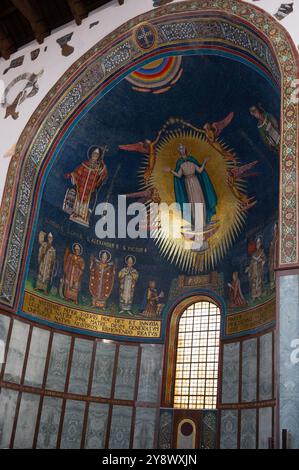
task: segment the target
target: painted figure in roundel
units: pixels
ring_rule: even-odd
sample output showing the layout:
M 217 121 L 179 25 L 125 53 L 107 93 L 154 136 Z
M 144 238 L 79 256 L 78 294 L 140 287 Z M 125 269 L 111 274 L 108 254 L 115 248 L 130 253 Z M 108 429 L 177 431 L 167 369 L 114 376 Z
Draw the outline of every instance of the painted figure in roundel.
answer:
M 88 160 L 84 162 L 70 173 L 65 175 L 66 178 L 71 180 L 72 185 L 76 188 L 70 188 L 66 194 L 63 206 L 63 210 L 70 215 L 70 220 L 84 226 L 89 227 L 90 214 L 94 210 L 90 208 L 90 204 L 95 192 L 102 186 L 108 175 L 107 168 L 104 162 L 104 156 L 107 148 L 92 146 L 88 152 Z
M 256 240 L 254 248 L 251 256 L 251 260 L 249 266 L 245 269 L 248 274 L 251 292 L 251 297 L 253 301 L 262 297 L 263 293 L 263 274 L 264 266 L 266 262 L 266 256 L 263 249 L 262 244 L 262 240 L 259 236 Z
M 92 298 L 92 307 L 106 308 L 106 303 L 110 296 L 113 288 L 115 275 L 115 264 L 111 260 L 111 256 L 110 252 L 104 250 L 99 253 L 99 260 L 94 256 L 91 257 L 90 263 L 90 267 L 89 290 L 91 294 Z
M 212 183 L 205 169 L 208 159 L 206 158 L 201 165 L 193 156 L 189 155 L 187 149 L 183 144 L 179 144 L 178 148 L 179 154 L 179 158 L 177 161 L 175 171 L 169 168 L 165 168 L 165 172 L 171 172 L 174 176 L 174 187 L 176 200 L 183 211 L 183 203 L 191 203 L 191 211 L 192 221 L 194 224 L 195 216 L 195 204 L 199 203 L 203 204 L 204 220 L 204 225 L 208 226 L 216 212 L 217 200 L 217 196 Z
M 39 234 L 39 242 L 40 246 L 38 254 L 38 274 L 36 284 L 36 289 L 48 293 L 49 289 L 51 285 L 54 273 L 56 260 L 56 251 L 53 245 L 53 236 L 50 232 L 47 237 L 47 241 L 45 241 L 46 233 L 41 231 Z
M 135 287 L 139 277 L 139 273 L 134 267 L 137 259 L 133 256 L 127 256 L 125 259 L 126 266 L 118 273 L 120 288 L 120 308 L 121 312 L 120 313 L 124 312 L 131 313 L 134 295 Z
M 64 276 L 61 282 L 60 290 L 62 295 L 65 299 L 70 300 L 78 304 L 78 296 L 80 292 L 81 288 L 81 283 L 83 274 L 85 267 L 85 262 L 82 256 L 83 252 L 83 249 L 81 245 L 77 243 L 75 243 L 72 248 L 72 252 L 66 247 L 64 258 Z

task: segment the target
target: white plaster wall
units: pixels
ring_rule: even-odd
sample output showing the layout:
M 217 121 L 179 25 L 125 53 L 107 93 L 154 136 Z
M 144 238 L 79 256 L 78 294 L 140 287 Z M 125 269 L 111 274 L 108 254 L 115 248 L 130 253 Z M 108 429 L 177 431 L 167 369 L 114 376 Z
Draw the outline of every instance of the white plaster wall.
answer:
M 19 50 L 8 60 L 0 59 L 0 89 L 9 85 L 13 79 L 24 73 L 37 73 L 44 69 L 44 73 L 39 80 L 39 90 L 38 94 L 24 102 L 19 108 L 20 114 L 18 119 L 14 120 L 10 117 L 4 119 L 6 110 L 0 107 L 0 199 L 1 201 L 10 158 L 6 154 L 17 141 L 29 118 L 50 89 L 54 84 L 74 62 L 96 43 L 116 28 L 128 20 L 153 8 L 153 0 L 125 0 L 124 6 L 119 6 L 118 1 L 114 0 L 109 4 L 94 11 L 78 27 L 74 21 L 63 27 L 53 31 L 51 35 L 46 39 L 42 45 L 38 45 L 36 41 Z M 299 44 L 299 30 L 297 26 L 299 18 L 299 0 L 294 0 L 294 12 L 281 22 L 290 32 L 296 44 Z M 73 31 L 73 36 L 69 44 L 75 48 L 74 52 L 68 57 L 63 57 L 56 40 Z M 281 3 L 281 0 L 252 0 L 247 3 L 252 3 L 274 14 Z M 4 76 L 3 73 L 12 60 L 25 54 L 24 62 L 22 66 L 9 70 Z M 31 60 L 30 53 L 39 46 L 41 50 L 39 56 L 35 61 Z M 99 21 L 98 25 L 89 30 L 89 24 Z M 17 93 L 17 88 L 14 88 L 14 98 Z M 4 83 L 1 87 L 1 79 Z

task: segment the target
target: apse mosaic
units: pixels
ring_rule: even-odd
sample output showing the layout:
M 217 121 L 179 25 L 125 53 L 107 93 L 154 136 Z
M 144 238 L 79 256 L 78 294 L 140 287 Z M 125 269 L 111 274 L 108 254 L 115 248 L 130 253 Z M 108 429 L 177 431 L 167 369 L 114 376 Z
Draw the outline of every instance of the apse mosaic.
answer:
M 282 98 L 284 122 L 280 122 L 280 78 L 293 77 L 292 50 L 277 22 L 248 5 L 232 2 L 227 8 L 238 12 L 238 22 L 218 10 L 207 15 L 194 9 L 199 4 L 195 1 L 165 6 L 135 20 L 122 29 L 122 37 L 117 31 L 93 48 L 94 58 L 85 68 L 89 55 L 77 62 L 53 89 L 31 120 L 17 145 L 10 169 L 0 227 L 7 249 L 0 280 L 0 302 L 26 317 L 73 331 L 103 336 L 122 337 L 162 342 L 166 331 L 167 314 L 181 301 L 192 295 L 210 295 L 221 303 L 223 316 L 222 334 L 230 335 L 253 331 L 275 321 L 275 266 L 295 262 L 297 254 L 296 209 L 294 158 L 297 142 L 295 133 L 297 110 L 290 102 L 291 89 L 287 88 Z M 179 226 L 181 235 L 178 239 L 167 233 L 152 216 L 152 203 L 176 205 L 169 217 L 171 224 Z M 20 181 L 10 229 L 2 224 L 10 209 L 9 202 L 13 196 L 12 178 L 23 143 L 29 151 L 21 158 Z M 136 236 L 128 237 L 118 217 L 122 203 L 127 219 L 127 226 L 134 227 Z M 195 208 L 198 203 L 202 205 L 203 226 L 200 232 L 202 243 L 198 244 L 198 231 L 195 221 Z M 275 53 L 270 50 L 263 37 L 251 29 L 254 19 L 266 33 Z M 132 210 L 131 203 L 139 206 L 145 204 L 143 223 Z M 281 202 L 279 206 L 279 157 L 286 184 L 281 189 Z M 186 202 L 190 208 L 191 225 L 186 228 L 183 209 Z M 208 0 L 206 7 L 220 8 L 220 0 Z M 282 233 L 280 256 L 278 261 L 278 231 Z M 104 238 L 99 235 L 98 228 L 107 230 Z M 54 106 L 52 101 L 57 95 L 61 97 Z
M 180 275 L 199 280 L 210 272 L 217 272 L 221 277 L 228 310 L 236 312 L 252 308 L 271 299 L 274 292 L 274 267 L 276 263 L 277 248 L 278 149 L 280 140 L 279 121 L 279 93 L 268 80 L 242 64 L 220 56 L 186 56 L 168 57 L 150 62 L 130 74 L 81 118 L 64 141 L 47 176 L 41 199 L 26 282 L 23 309 L 36 314 L 44 308 L 52 320 L 84 328 L 96 327 L 111 335 L 117 328 L 124 336 L 160 336 L 163 313 L 171 298 L 170 287 Z M 180 239 L 165 237 L 158 226 L 156 239 L 98 238 L 94 230 L 98 220 L 97 209 L 98 203 L 110 203 L 117 207 L 119 195 L 126 195 L 127 205 L 132 202 L 179 204 L 201 202 L 204 208 L 204 226 L 203 243 L 200 249 L 193 248 L 194 234 L 186 234 Z M 182 214 L 173 212 L 174 219 Z M 123 319 L 121 327 L 117 319 Z

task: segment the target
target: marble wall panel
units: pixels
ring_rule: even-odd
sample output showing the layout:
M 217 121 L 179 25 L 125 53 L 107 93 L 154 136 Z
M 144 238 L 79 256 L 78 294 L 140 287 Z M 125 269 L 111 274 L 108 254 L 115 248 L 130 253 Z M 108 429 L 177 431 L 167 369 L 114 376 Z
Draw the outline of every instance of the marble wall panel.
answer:
M 242 402 L 252 402 L 256 401 L 257 395 L 257 339 L 255 338 L 243 341 L 242 352 Z
M 280 429 L 288 429 L 288 447 L 292 449 L 299 449 L 299 348 L 299 275 L 287 275 L 279 277 L 279 326 L 280 330 L 279 339 L 280 363 L 279 379 L 280 397 Z
M 85 449 L 104 449 L 107 429 L 107 424 L 109 408 L 109 405 L 107 404 L 90 403 L 89 407 L 87 427 L 85 441 Z
M 133 411 L 131 407 L 121 406 L 115 405 L 117 406 L 113 406 L 111 426 L 110 433 L 109 445 L 109 449 L 128 449 L 130 444 L 130 440 L 132 419 L 132 411 Z
M 240 342 L 230 343 L 224 344 L 223 351 L 223 358 L 222 381 L 222 403 L 235 403 L 239 401 L 239 368 Z
M 223 449 L 237 449 L 238 429 L 238 410 L 221 410 L 221 425 L 220 448 Z
M 72 400 L 68 400 L 66 404 L 63 426 L 60 448 L 63 449 L 80 449 L 81 444 L 84 415 L 86 403 Z
M 90 373 L 91 361 L 93 345 L 93 341 L 77 338 L 75 342 L 73 354 L 69 385 L 68 390 L 71 393 L 86 395 L 88 390 L 88 385 Z
M 56 447 L 62 406 L 62 399 L 51 397 L 44 397 L 41 417 L 39 426 L 39 430 L 37 444 L 37 449 L 55 449 Z
M 259 400 L 268 400 L 272 399 L 273 391 L 272 393 L 273 387 L 272 358 L 272 332 L 260 336 L 260 361 L 259 366 L 260 370 L 259 385 Z
M 23 367 L 29 331 L 29 325 L 19 321 L 15 320 L 13 324 L 13 327 L 10 341 L 8 354 L 6 363 L 5 368 L 4 380 L 16 383 L 20 383 Z
M 34 437 L 36 426 L 36 422 L 40 400 L 40 396 L 35 394 L 23 393 L 22 395 L 18 418 L 16 432 L 14 442 L 14 449 L 32 449 Z
M 67 335 L 55 333 L 53 337 L 50 359 L 48 374 L 47 378 L 46 387 L 48 389 L 60 391 L 64 391 L 67 371 L 68 366 L 69 354 L 71 341 L 71 337 Z
M 92 395 L 97 397 L 110 398 L 114 366 L 116 345 L 113 343 L 98 342 L 97 345 L 95 362 L 94 367 L 92 389 Z
M 136 372 L 138 351 L 138 347 L 134 346 L 121 345 L 119 349 L 119 355 L 118 359 L 117 372 L 115 392 L 115 398 L 119 399 L 128 400 L 134 400 L 135 386 Z
M 31 386 L 37 387 L 41 387 L 43 382 L 46 359 L 47 355 L 50 332 L 46 330 L 39 328 L 33 328 L 28 359 L 26 370 L 25 379 L 25 384 Z
M 136 408 L 135 428 L 134 432 L 134 436 L 133 449 L 154 449 L 155 433 L 155 429 L 157 412 L 156 408 Z
M 241 409 L 241 426 L 240 430 L 241 434 L 240 441 L 240 449 L 256 449 L 256 431 L 257 413 L 256 409 Z
M 159 395 L 160 383 L 162 375 L 162 365 L 163 345 L 145 345 L 141 345 L 141 351 L 142 349 L 140 372 L 138 394 L 138 401 L 147 402 L 157 402 Z
M 18 398 L 18 392 L 11 390 L 2 388 L 0 395 L 0 449 L 5 449 L 9 448 L 14 420 L 17 400 Z
M 272 437 L 272 408 L 268 407 L 266 408 L 260 408 L 259 411 L 259 449 L 268 449 L 268 439 Z

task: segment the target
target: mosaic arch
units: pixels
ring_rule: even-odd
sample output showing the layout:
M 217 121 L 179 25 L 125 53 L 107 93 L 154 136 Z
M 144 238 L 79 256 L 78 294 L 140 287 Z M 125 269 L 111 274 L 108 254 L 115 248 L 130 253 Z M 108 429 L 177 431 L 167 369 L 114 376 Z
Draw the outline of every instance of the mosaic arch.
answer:
M 126 23 L 97 44 L 73 65 L 51 90 L 30 119 L 18 142 L 16 153 L 11 162 L 7 179 L 0 217 L 1 262 L 0 295 L 0 305 L 8 311 L 21 313 L 25 280 L 24 276 L 27 272 L 29 253 L 36 222 L 36 217 L 45 180 L 61 147 L 75 122 L 82 118 L 93 106 L 124 78 L 136 89 L 136 93 L 168 93 L 183 74 L 181 60 L 164 60 L 168 56 L 179 57 L 185 54 L 218 54 L 246 64 L 282 90 L 280 182 L 280 211 L 279 216 L 280 238 L 279 263 L 280 267 L 298 266 L 298 195 L 297 191 L 298 181 L 297 159 L 298 145 L 298 106 L 292 102 L 293 92 L 292 82 L 297 78 L 298 55 L 286 31 L 270 16 L 258 8 L 239 1 L 211 0 L 207 1 L 190 1 L 169 5 L 145 14 Z M 162 320 L 144 322 L 142 318 L 137 320 L 127 319 L 123 327 L 123 336 L 128 336 L 130 331 L 142 331 L 141 337 L 162 340 Z M 80 312 L 72 311 L 75 322 L 68 324 L 65 318 L 60 321 L 53 311 L 49 313 L 50 324 L 58 323 L 90 331 L 108 334 L 113 331 L 111 324 L 105 329 L 104 324 L 98 325 L 98 318 L 92 317 L 82 323 Z M 31 298 L 31 318 L 38 306 Z M 157 82 L 157 75 L 161 77 Z

